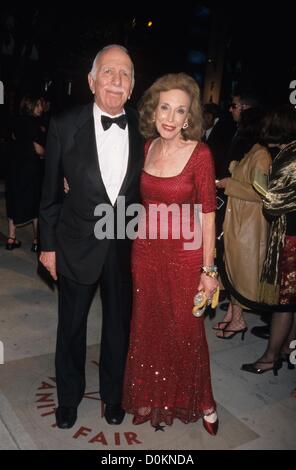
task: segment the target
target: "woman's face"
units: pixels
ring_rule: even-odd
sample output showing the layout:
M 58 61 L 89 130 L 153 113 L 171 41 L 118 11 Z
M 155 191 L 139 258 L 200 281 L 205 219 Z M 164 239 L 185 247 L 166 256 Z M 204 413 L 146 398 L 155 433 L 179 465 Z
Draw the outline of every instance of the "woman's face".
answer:
M 158 132 L 162 138 L 169 139 L 173 138 L 182 132 L 181 131 L 184 125 L 188 120 L 190 105 L 190 98 L 187 93 L 182 90 L 177 89 L 173 89 L 165 92 L 160 92 L 159 102 L 155 111 L 155 124 Z
M 33 115 L 36 117 L 40 117 L 43 111 L 43 107 L 41 101 L 42 100 L 38 100 L 33 111 Z

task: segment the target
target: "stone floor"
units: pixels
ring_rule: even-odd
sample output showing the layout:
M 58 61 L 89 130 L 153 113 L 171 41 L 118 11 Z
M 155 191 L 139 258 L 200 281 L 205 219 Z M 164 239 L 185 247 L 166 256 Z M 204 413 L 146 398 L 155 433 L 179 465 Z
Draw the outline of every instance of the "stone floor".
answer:
M 200 423 L 187 425 L 177 421 L 170 427 L 165 426 L 157 432 L 147 423 L 137 427 L 132 425 L 130 416 L 126 417 L 123 424 L 116 427 L 108 426 L 102 416 L 102 406 L 98 392 L 98 363 L 100 332 L 100 304 L 99 293 L 95 297 L 90 313 L 88 327 L 87 376 L 87 389 L 79 410 L 78 420 L 71 430 L 60 430 L 55 426 L 54 411 L 56 403 L 56 391 L 54 373 L 54 352 L 55 346 L 57 293 L 37 274 L 37 257 L 30 250 L 32 239 L 31 226 L 19 228 L 18 236 L 23 242 L 21 249 L 9 252 L 5 249 L 6 222 L 3 195 L 0 191 L 0 340 L 4 347 L 4 364 L 0 364 L 0 449 L 113 449 L 122 450 L 155 449 L 209 449 L 296 449 L 296 400 L 291 398 L 290 393 L 296 385 L 295 371 L 282 368 L 276 378 L 271 372 L 261 375 L 255 375 L 240 371 L 240 364 L 256 359 L 264 349 L 266 342 L 247 333 L 243 342 L 239 336 L 227 341 L 216 339 L 211 328 L 213 322 L 222 317 L 223 312 L 217 308 L 216 319 L 205 318 L 211 358 L 212 380 L 220 421 L 219 433 L 215 438 L 207 434 Z M 260 323 L 260 317 L 248 312 L 247 319 L 249 327 Z

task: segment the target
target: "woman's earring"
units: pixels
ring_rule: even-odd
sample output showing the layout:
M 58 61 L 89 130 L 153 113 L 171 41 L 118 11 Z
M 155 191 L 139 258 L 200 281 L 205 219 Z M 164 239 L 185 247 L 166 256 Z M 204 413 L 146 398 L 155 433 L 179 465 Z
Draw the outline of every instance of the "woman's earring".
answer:
M 188 122 L 185 122 L 183 126 L 183 128 L 184 130 L 188 128 Z

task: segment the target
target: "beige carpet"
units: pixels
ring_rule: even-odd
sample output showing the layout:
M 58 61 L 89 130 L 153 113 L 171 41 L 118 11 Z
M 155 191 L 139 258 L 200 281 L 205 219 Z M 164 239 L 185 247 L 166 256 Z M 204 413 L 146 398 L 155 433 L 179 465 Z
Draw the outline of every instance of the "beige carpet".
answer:
M 31 441 L 36 449 L 117 449 L 121 450 L 156 449 L 232 449 L 257 438 L 259 436 L 218 404 L 219 415 L 221 426 L 218 434 L 215 438 L 207 434 L 203 427 L 201 422 L 186 425 L 176 420 L 171 427 L 165 426 L 157 431 L 147 423 L 139 426 L 132 425 L 131 415 L 126 417 L 122 425 L 113 427 L 108 425 L 103 418 L 103 410 L 98 391 L 98 349 L 95 345 L 88 348 L 87 361 L 87 387 L 85 396 L 79 408 L 77 421 L 71 430 L 61 430 L 56 427 L 54 411 L 57 402 L 54 372 L 54 356 L 50 354 L 10 362 L 1 366 L 1 392 L 17 419 L 11 420 L 7 411 L 3 415 L 11 435 L 17 436 L 19 430 L 12 428 L 18 426 L 23 429 L 22 439 L 25 431 L 27 437 L 25 447 L 29 447 Z M 24 447 L 19 443 L 20 448 Z

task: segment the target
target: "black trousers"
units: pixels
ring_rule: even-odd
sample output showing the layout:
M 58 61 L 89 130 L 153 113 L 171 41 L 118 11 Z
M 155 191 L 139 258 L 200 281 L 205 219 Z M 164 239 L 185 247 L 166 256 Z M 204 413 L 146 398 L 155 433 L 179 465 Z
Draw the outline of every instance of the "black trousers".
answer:
M 106 403 L 113 404 L 121 403 L 125 363 L 128 348 L 131 310 L 132 291 L 130 269 L 122 271 L 119 267 L 116 250 L 111 248 L 106 258 L 99 282 L 101 295 L 103 315 L 99 370 L 100 388 L 101 399 Z M 98 284 L 88 285 L 79 284 L 59 274 L 59 314 L 56 351 L 56 374 L 58 401 L 60 406 L 77 407 L 82 399 L 85 391 L 85 371 L 87 320 L 89 309 Z

